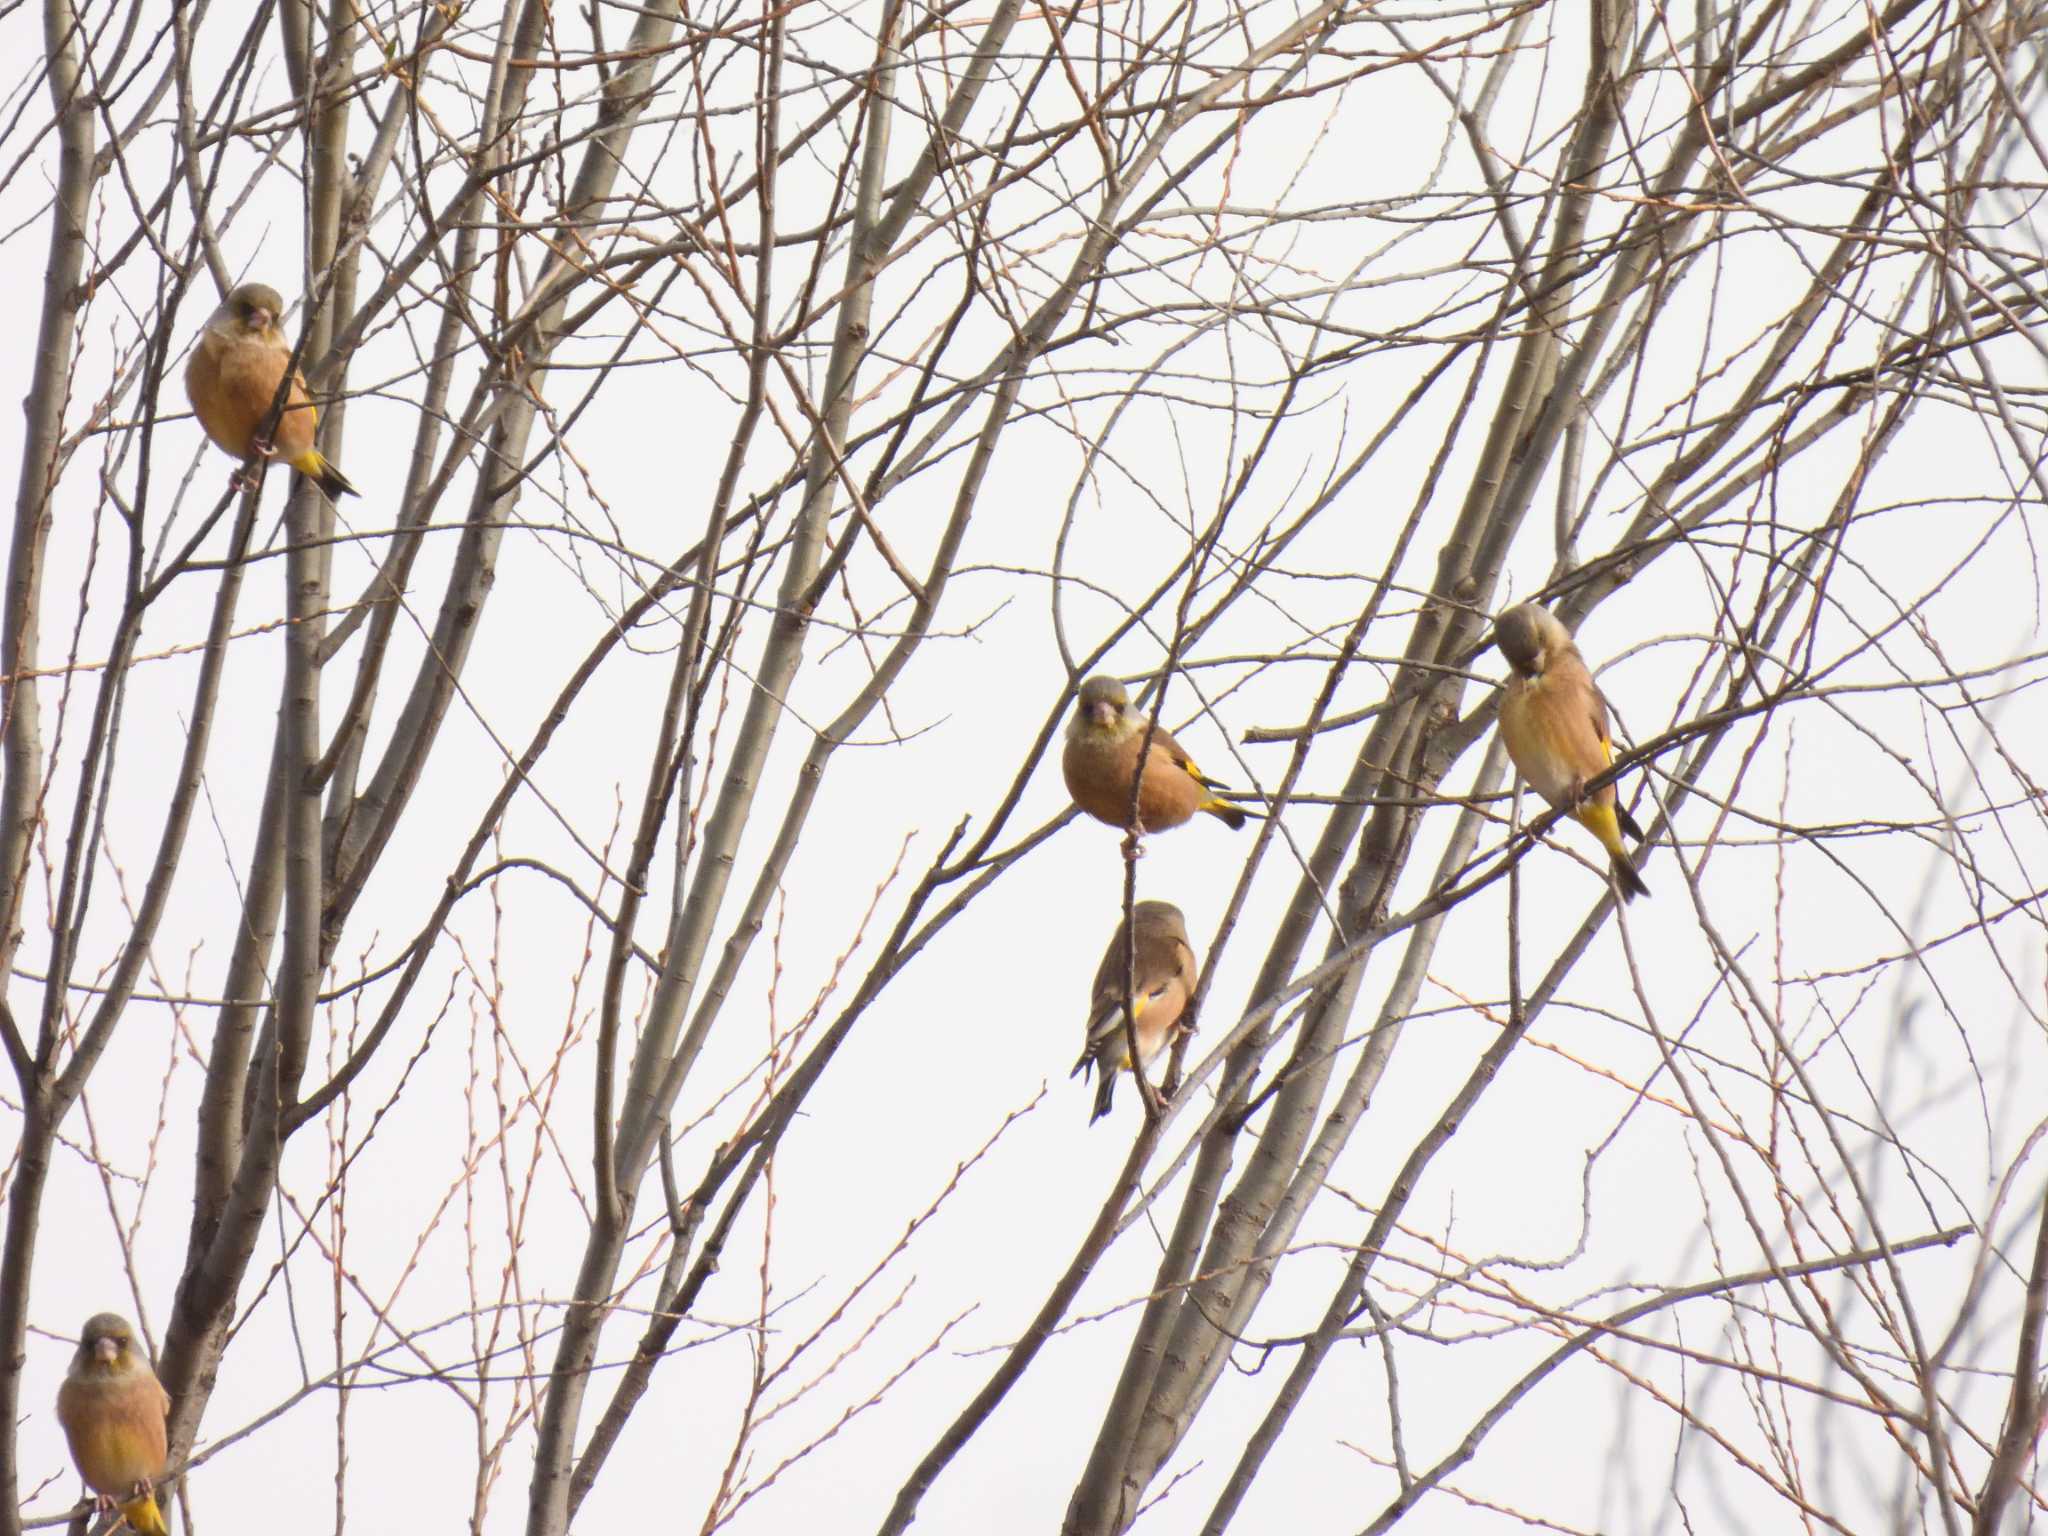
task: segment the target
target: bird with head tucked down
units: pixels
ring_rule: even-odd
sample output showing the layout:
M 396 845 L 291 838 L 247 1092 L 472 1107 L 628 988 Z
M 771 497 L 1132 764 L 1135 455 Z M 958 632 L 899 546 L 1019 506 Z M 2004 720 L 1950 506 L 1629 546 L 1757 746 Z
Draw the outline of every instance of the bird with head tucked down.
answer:
M 1130 970 L 1132 1023 L 1140 1059 L 1135 1070 L 1143 1071 L 1159 1056 L 1183 1018 L 1197 986 L 1198 970 L 1181 910 L 1169 901 L 1147 900 L 1136 903 L 1131 914 L 1135 927 Z M 1093 1067 L 1100 1073 L 1090 1124 L 1110 1112 L 1117 1073 L 1132 1066 L 1124 1010 L 1126 971 L 1126 924 L 1120 920 L 1095 975 L 1083 1053 L 1069 1076 L 1084 1075 Z
M 1111 676 L 1090 677 L 1079 690 L 1076 712 L 1068 727 L 1062 760 L 1063 776 L 1076 805 L 1099 821 L 1127 831 L 1146 834 L 1178 827 L 1202 811 L 1234 829 L 1241 828 L 1252 811 L 1217 796 L 1222 785 L 1203 776 L 1164 725 L 1153 728 L 1140 778 L 1139 751 L 1146 745 L 1147 715 L 1131 706 L 1124 686 Z M 1130 815 L 1134 777 L 1138 778 L 1135 826 Z
M 269 441 L 258 438 L 291 360 L 292 346 L 280 327 L 285 302 L 275 289 L 254 282 L 236 287 L 210 316 L 186 366 L 186 388 L 196 415 L 211 441 L 236 459 L 245 461 L 253 454 L 279 458 L 316 483 L 330 501 L 356 493 L 356 487 L 315 447 L 316 407 L 311 403 L 302 374 L 292 372 L 284 410 Z
M 168 1536 L 168 1530 L 154 1496 L 154 1482 L 166 1470 L 169 1400 L 124 1317 L 103 1312 L 87 1320 L 77 1350 L 57 1398 L 57 1415 L 82 1478 L 94 1490 L 102 1511 L 118 1507 L 130 1527 L 142 1536 Z
M 1612 872 L 1626 901 L 1649 891 L 1630 858 L 1622 834 L 1641 841 L 1642 831 L 1619 801 L 1612 782 L 1588 795 L 1586 783 L 1609 769 L 1613 756 L 1606 704 L 1567 628 L 1537 604 L 1523 603 L 1500 614 L 1494 624 L 1494 639 L 1513 672 L 1499 710 L 1499 729 L 1518 772 L 1553 808 L 1564 810 L 1593 833 L 1609 855 Z

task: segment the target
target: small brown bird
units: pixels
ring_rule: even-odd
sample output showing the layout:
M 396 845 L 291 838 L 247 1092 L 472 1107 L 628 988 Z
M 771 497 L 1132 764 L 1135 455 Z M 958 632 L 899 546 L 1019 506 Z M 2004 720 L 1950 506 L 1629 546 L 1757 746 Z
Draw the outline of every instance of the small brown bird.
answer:
M 1181 910 L 1168 901 L 1148 900 L 1136 903 L 1132 915 L 1135 922 L 1134 964 L 1132 968 L 1132 1012 L 1141 1070 L 1158 1057 L 1182 1019 L 1197 984 L 1198 969 Z M 1126 967 L 1126 927 L 1120 919 L 1094 979 L 1084 1050 L 1070 1076 L 1085 1075 L 1092 1066 L 1100 1072 L 1090 1124 L 1110 1112 L 1117 1072 L 1131 1065 L 1123 1008 Z
M 1242 827 L 1251 812 L 1214 794 L 1222 786 L 1200 774 L 1192 760 L 1163 725 L 1153 730 L 1138 791 L 1136 827 L 1129 818 L 1133 781 L 1149 718 L 1131 706 L 1125 688 L 1113 677 L 1095 676 L 1082 684 L 1074 717 L 1068 727 L 1062 761 L 1064 779 L 1077 806 L 1100 821 L 1131 832 L 1158 832 L 1183 825 L 1198 812 L 1207 812 L 1235 830 Z
M 1609 854 L 1612 871 L 1626 900 L 1649 892 L 1630 859 L 1622 834 L 1641 841 L 1642 831 L 1618 800 L 1611 782 L 1588 796 L 1585 783 L 1610 768 L 1613 756 L 1606 705 L 1568 629 L 1544 608 L 1525 603 L 1503 612 L 1494 623 L 1494 640 L 1516 675 L 1507 684 L 1499 715 L 1501 735 L 1521 776 L 1554 808 L 1564 810 L 1594 833 Z
M 76 1467 L 97 1496 L 102 1512 L 118 1506 L 128 1525 L 141 1536 L 169 1536 L 154 1496 L 154 1481 L 164 1473 L 167 1457 L 166 1423 L 170 1402 L 124 1317 L 104 1312 L 87 1320 L 77 1350 L 57 1397 L 57 1416 L 67 1438 Z
M 285 408 L 271 441 L 258 441 L 257 433 L 267 417 L 293 351 L 279 324 L 285 304 L 277 291 L 263 284 L 245 284 L 232 291 L 209 318 L 186 368 L 186 390 L 199 420 L 211 441 L 238 460 L 247 460 L 253 453 L 278 457 L 315 482 L 331 502 L 357 489 L 315 446 L 316 408 L 310 401 L 302 374 L 293 372 Z

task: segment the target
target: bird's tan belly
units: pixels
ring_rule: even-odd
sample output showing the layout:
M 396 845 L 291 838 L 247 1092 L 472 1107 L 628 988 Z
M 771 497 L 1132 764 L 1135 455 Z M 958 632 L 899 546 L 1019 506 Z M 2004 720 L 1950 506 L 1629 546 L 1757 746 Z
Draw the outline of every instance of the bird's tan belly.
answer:
M 1101 749 L 1088 744 L 1070 744 L 1063 758 L 1064 777 L 1075 803 L 1090 815 L 1113 826 L 1128 828 L 1132 775 L 1140 736 Z M 1193 816 L 1202 798 L 1200 786 L 1155 747 L 1148 757 L 1146 769 L 1138 788 L 1138 822 L 1145 831 L 1158 831 L 1180 826 Z
M 1550 805 L 1563 808 L 1573 800 L 1579 787 L 1608 767 L 1600 754 L 1589 755 L 1583 748 L 1592 735 L 1588 730 L 1583 740 L 1565 727 L 1559 716 L 1559 703 L 1545 694 L 1540 683 L 1514 690 L 1502 705 L 1504 738 L 1520 776 Z M 1597 798 L 1612 799 L 1611 786 Z
M 97 1490 L 115 1495 L 126 1495 L 139 1480 L 158 1476 L 163 1470 L 163 1458 L 151 1455 L 134 1428 L 108 1424 L 94 1427 L 80 1437 L 77 1460 L 86 1480 Z
M 257 432 L 271 407 L 288 358 L 273 349 L 251 343 L 231 346 L 204 346 L 195 352 L 188 368 L 187 385 L 195 412 L 210 438 L 234 457 L 248 458 Z M 274 446 L 287 462 L 295 461 L 312 447 L 316 414 L 310 404 L 300 403 L 285 411 L 273 437 Z M 294 402 L 304 402 L 303 394 L 295 386 L 289 394 Z
M 64 1415 L 66 1432 L 80 1473 L 94 1490 L 124 1497 L 139 1480 L 159 1478 L 164 1469 L 166 1454 L 165 1426 L 160 1401 L 149 1401 L 160 1394 L 151 1383 L 77 1392 Z

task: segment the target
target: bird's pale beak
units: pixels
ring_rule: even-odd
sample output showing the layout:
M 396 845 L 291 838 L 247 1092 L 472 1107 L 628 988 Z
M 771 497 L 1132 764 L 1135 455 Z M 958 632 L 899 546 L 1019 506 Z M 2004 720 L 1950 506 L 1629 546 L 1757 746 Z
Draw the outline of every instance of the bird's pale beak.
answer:
M 1099 726 L 1108 726 L 1116 719 L 1116 712 L 1108 703 L 1098 701 L 1087 705 L 1086 716 L 1092 724 Z
M 118 1341 L 110 1337 L 102 1337 L 95 1342 L 94 1353 L 97 1359 L 106 1364 L 113 1365 L 118 1361 L 120 1350 Z

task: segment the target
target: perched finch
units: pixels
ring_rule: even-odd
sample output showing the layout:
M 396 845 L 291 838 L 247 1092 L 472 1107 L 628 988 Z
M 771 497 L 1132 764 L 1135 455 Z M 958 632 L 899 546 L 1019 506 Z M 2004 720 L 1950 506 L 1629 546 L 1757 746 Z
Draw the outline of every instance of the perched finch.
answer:
M 186 367 L 186 387 L 195 413 L 210 439 L 231 456 L 244 461 L 253 453 L 278 457 L 315 482 L 330 501 L 356 493 L 355 486 L 314 446 L 317 415 L 301 375 L 293 372 L 285 407 L 270 441 L 259 441 L 257 434 L 268 415 L 291 358 L 292 347 L 279 326 L 284 303 L 277 291 L 263 284 L 244 284 L 231 292 L 209 318 Z
M 1135 924 L 1134 964 L 1131 968 L 1131 1010 L 1142 1070 L 1158 1057 L 1182 1019 L 1196 987 L 1198 970 L 1181 910 L 1168 901 L 1148 900 L 1136 903 L 1132 914 Z M 1083 1053 L 1070 1075 L 1085 1075 L 1092 1067 L 1100 1071 L 1090 1124 L 1110 1112 L 1117 1072 L 1131 1065 L 1124 1012 L 1126 968 L 1126 928 L 1121 919 L 1095 975 Z
M 119 1508 L 128 1525 L 142 1536 L 169 1536 L 154 1495 L 154 1484 L 166 1467 L 169 1400 L 124 1317 L 103 1312 L 87 1320 L 77 1350 L 57 1398 L 57 1414 L 79 1473 L 97 1495 L 102 1509 Z
M 1630 859 L 1622 835 L 1641 840 L 1642 831 L 1619 802 L 1611 782 L 1588 794 L 1585 785 L 1610 767 L 1613 758 L 1606 704 L 1564 624 L 1538 605 L 1523 604 L 1501 613 L 1494 625 L 1495 641 L 1513 671 L 1499 713 L 1499 729 L 1518 772 L 1552 807 L 1563 810 L 1593 832 L 1610 856 L 1611 869 L 1626 900 L 1649 892 Z
M 1100 821 L 1127 831 L 1150 833 L 1178 827 L 1202 811 L 1235 829 L 1243 826 L 1250 812 L 1216 795 L 1221 786 L 1203 775 L 1164 726 L 1153 729 L 1138 787 L 1136 826 L 1130 819 L 1132 788 L 1141 746 L 1145 745 L 1148 717 L 1131 706 L 1125 688 L 1112 677 L 1098 676 L 1088 679 L 1080 689 L 1075 714 L 1068 727 L 1062 762 L 1064 779 L 1076 805 Z

